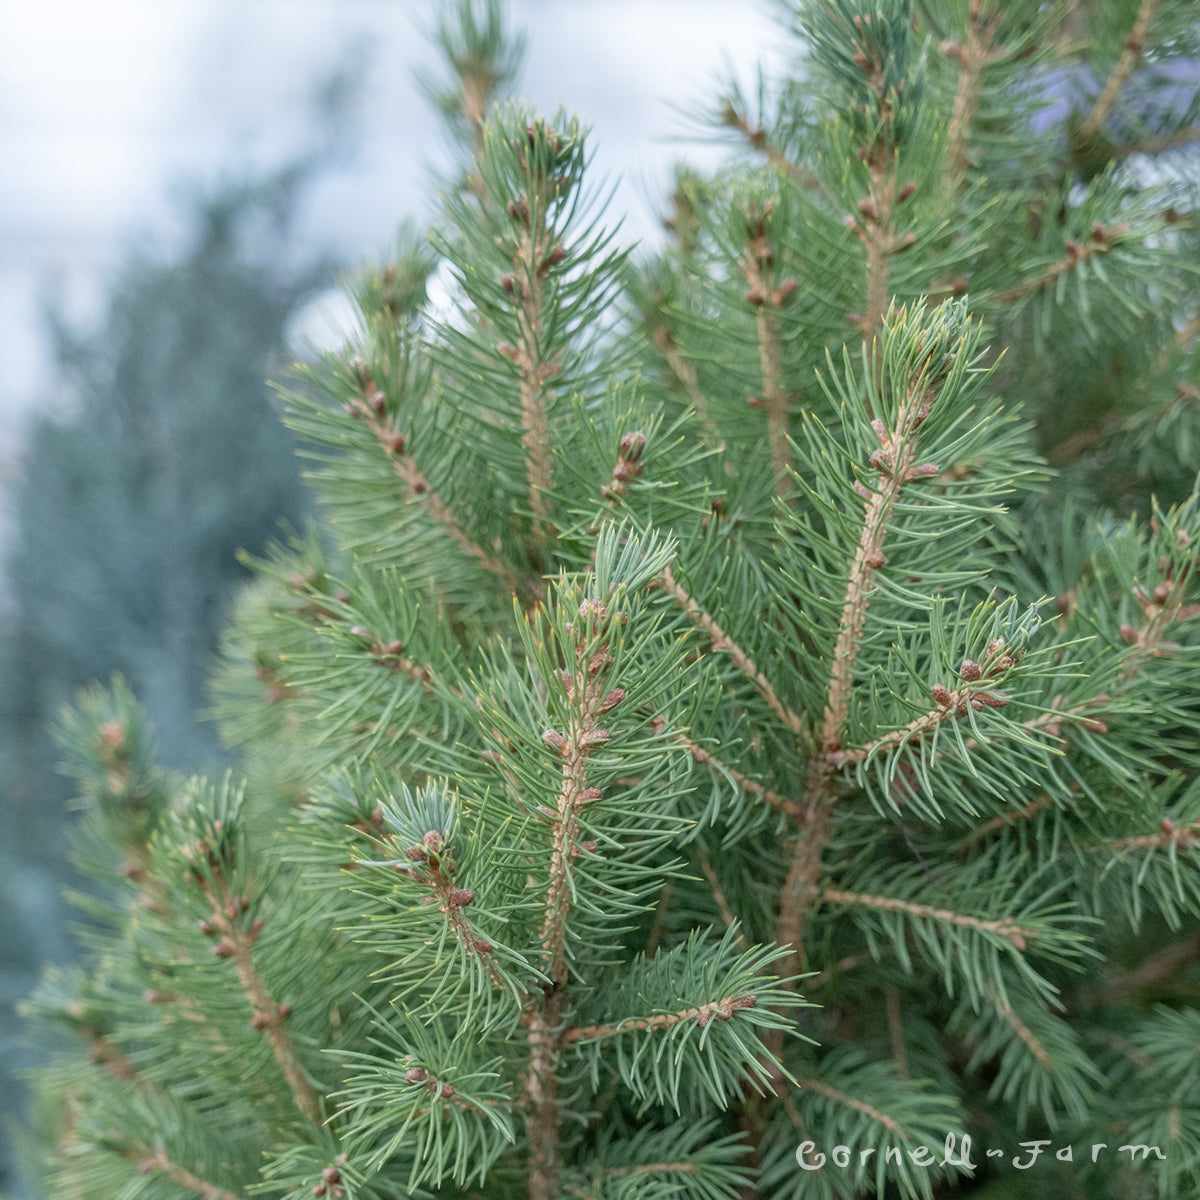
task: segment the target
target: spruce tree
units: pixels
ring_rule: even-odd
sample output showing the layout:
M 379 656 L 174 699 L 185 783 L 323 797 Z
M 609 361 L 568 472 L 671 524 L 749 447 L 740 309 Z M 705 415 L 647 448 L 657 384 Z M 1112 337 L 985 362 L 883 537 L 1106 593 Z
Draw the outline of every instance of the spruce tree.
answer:
M 313 370 L 288 419 L 311 453 L 324 524 L 264 559 L 230 634 L 218 688 L 225 732 L 243 751 L 238 771 L 217 780 L 171 778 L 153 765 L 142 717 L 127 694 L 90 693 L 63 733 L 85 807 L 80 854 L 112 888 L 87 972 L 50 976 L 30 1008 L 71 1028 L 80 1047 L 42 1080 L 57 1105 L 52 1194 L 85 1198 L 696 1197 L 1188 1197 L 1200 1187 L 1197 593 L 1200 510 L 1186 444 L 1197 433 L 1195 240 L 1186 148 L 1195 113 L 1146 100 L 1197 48 L 1188 0 L 1053 6 L 1029 0 L 794 0 L 784 16 L 797 37 L 789 78 L 717 99 L 712 117 L 743 149 L 712 179 L 680 171 L 663 253 L 631 258 L 605 222 L 579 121 L 489 101 L 510 63 L 497 6 L 464 6 L 442 30 L 474 156 L 429 242 L 456 282 L 449 312 L 423 304 L 427 249 L 413 245 L 361 281 L 362 336 Z M 1176 155 L 1161 185 L 1146 183 L 1145 154 Z M 1046 121 L 1077 93 L 1075 115 Z

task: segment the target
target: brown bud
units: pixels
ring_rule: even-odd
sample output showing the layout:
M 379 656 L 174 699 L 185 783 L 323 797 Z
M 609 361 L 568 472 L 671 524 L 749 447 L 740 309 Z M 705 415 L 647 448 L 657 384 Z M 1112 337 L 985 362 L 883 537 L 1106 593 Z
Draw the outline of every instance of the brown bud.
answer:
M 499 354 L 511 361 L 516 362 L 520 356 L 520 352 L 516 346 L 509 342 L 505 341 L 497 344 L 496 349 Z
M 978 663 L 969 659 L 964 659 L 960 667 L 960 678 L 967 682 L 979 681 L 982 677 L 982 669 Z
M 1108 726 L 1103 721 L 1097 720 L 1086 720 L 1081 722 L 1082 727 L 1090 732 L 1100 735 L 1108 732 Z
M 288 1001 L 278 1005 L 277 1014 L 279 1021 L 285 1021 L 289 1018 L 293 1011 L 292 1006 Z
M 327 1193 L 327 1187 L 323 1184 L 317 1184 L 311 1190 L 311 1194 L 315 1197 L 324 1197 Z
M 983 704 L 989 707 L 996 708 L 1000 708 L 1005 706 L 1010 702 L 1009 698 L 1003 692 L 982 692 L 979 697 Z
M 414 1067 L 407 1070 L 405 1077 L 407 1082 L 411 1084 L 415 1084 L 424 1082 L 429 1078 L 428 1073 L 422 1068 L 418 1067 Z
M 420 846 L 413 846 L 408 848 L 407 852 L 407 857 L 412 861 L 416 863 L 424 863 L 428 861 L 428 855 L 424 847 Z
M 976 711 L 982 711 L 984 707 L 984 704 L 982 699 L 978 697 L 972 697 L 969 703 L 972 709 Z
M 781 307 L 795 294 L 798 289 L 798 284 L 795 278 L 790 278 L 783 281 L 773 292 L 771 298 L 773 304 L 777 307 Z
M 965 52 L 963 46 L 952 39 L 945 39 L 940 43 L 939 48 L 944 55 L 961 63 L 965 60 Z
M 876 549 L 869 554 L 866 560 L 868 566 L 874 569 L 882 568 L 886 564 L 888 560 L 881 550 Z
M 902 203 L 910 199 L 917 189 L 917 184 L 910 180 L 905 183 L 900 190 L 897 196 L 898 202 Z
M 1005 644 L 1003 640 L 998 638 L 990 641 L 987 648 L 989 654 L 994 654 L 1003 649 Z
M 546 259 L 543 265 L 543 270 L 556 266 L 563 262 L 568 254 L 560 243 L 552 249 Z
M 940 707 L 946 707 L 950 705 L 952 701 L 952 696 L 950 691 L 944 686 L 940 684 L 936 684 L 931 687 L 930 692 L 932 698 Z
M 582 790 L 579 794 L 580 801 L 593 801 L 602 798 L 603 793 L 601 789 L 597 787 L 589 787 Z
M 335 1184 L 341 1182 L 341 1175 L 339 1170 L 333 1166 L 329 1166 L 324 1169 L 323 1174 L 324 1181 L 328 1184 Z
M 586 736 L 582 744 L 582 748 L 589 750 L 597 748 L 606 744 L 611 738 L 610 730 L 604 729 L 596 729 Z
M 435 853 L 441 850 L 445 844 L 444 834 L 439 830 L 429 830 L 422 837 L 422 846 L 428 851 Z
M 917 240 L 916 234 L 912 232 L 908 232 L 894 242 L 892 248 L 893 253 L 900 253 L 913 247 Z
M 379 390 L 375 390 L 368 398 L 368 402 L 377 415 L 382 415 L 386 407 L 386 397 L 383 391 Z
M 1140 635 L 1138 630 L 1128 623 L 1122 623 L 1119 628 L 1120 635 L 1125 642 L 1132 645 L 1137 644 L 1140 640 Z
M 888 450 L 882 449 L 878 449 L 871 454 L 868 461 L 870 466 L 882 474 L 890 474 L 893 463 L 893 456 Z
M 937 476 L 940 470 L 939 466 L 935 463 L 927 462 L 915 466 L 910 469 L 906 476 L 906 481 L 914 481 L 931 478 Z
M 229 941 L 222 939 L 213 949 L 213 954 L 219 958 L 225 958 L 232 957 L 235 953 L 233 945 Z
M 207 920 L 201 919 L 198 923 L 198 927 L 203 936 L 208 937 L 213 937 L 217 936 L 217 930 L 211 922 Z
M 594 840 L 583 840 L 580 844 L 581 849 L 591 854 L 597 853 L 598 845 Z
M 404 453 L 406 446 L 406 438 L 404 434 L 399 432 L 394 432 L 388 436 L 386 444 L 389 451 L 394 454 L 399 455 Z
M 872 197 L 865 197 L 858 202 L 857 207 L 862 216 L 871 222 L 876 222 L 879 218 L 878 208 Z
M 1153 594 L 1155 601 L 1160 605 L 1166 602 L 1170 594 L 1170 587 L 1166 584 L 1160 584 L 1155 587 Z
M 623 688 L 617 687 L 610 690 L 601 701 L 596 710 L 599 713 L 608 711 L 614 708 L 622 702 L 625 698 L 626 694 Z
M 566 744 L 566 740 L 562 733 L 552 729 L 548 729 L 543 732 L 542 737 L 543 742 L 548 746 L 561 752 L 564 748 Z
M 629 461 L 635 461 L 639 459 L 646 445 L 645 435 L 639 431 L 632 431 L 623 435 L 619 444 L 619 453 L 621 457 Z
M 475 894 L 473 890 L 468 888 L 456 888 L 449 893 L 447 900 L 451 907 L 459 908 L 469 906 L 474 902 Z
M 755 286 L 746 290 L 744 297 L 747 303 L 755 307 L 759 307 L 765 304 L 767 297 L 764 291 L 759 287 Z
M 507 206 L 507 210 L 510 216 L 515 220 L 528 226 L 530 218 L 530 211 L 527 203 L 522 200 L 511 200 Z

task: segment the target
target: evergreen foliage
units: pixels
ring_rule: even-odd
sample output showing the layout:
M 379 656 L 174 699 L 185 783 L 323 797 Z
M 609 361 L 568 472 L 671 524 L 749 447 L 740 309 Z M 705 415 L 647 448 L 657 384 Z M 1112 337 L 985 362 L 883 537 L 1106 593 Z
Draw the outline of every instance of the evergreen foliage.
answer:
M 448 313 L 417 304 L 431 259 L 414 245 L 362 283 L 362 338 L 316 367 L 288 410 L 324 506 L 323 532 L 270 553 L 241 602 L 217 685 L 226 736 L 243 750 L 240 773 L 217 782 L 147 773 L 127 696 L 90 697 L 69 729 L 86 804 L 85 855 L 114 896 L 86 973 L 50 975 L 30 1011 L 71 1027 L 82 1047 L 42 1081 L 58 1102 L 51 1163 L 53 1194 L 131 1200 L 424 1196 L 553 1198 L 1188 1197 L 1200 1189 L 1200 1086 L 1196 1074 L 1200 813 L 1196 574 L 1200 501 L 1192 486 L 1197 342 L 1193 159 L 1179 155 L 1162 187 L 1146 186 L 1137 155 L 1186 147 L 1190 117 L 1145 104 L 1151 78 L 1195 59 L 1197 28 L 1186 0 L 1114 0 L 1082 6 L 988 0 L 796 0 L 780 9 L 797 34 L 790 78 L 718 100 L 714 123 L 745 149 L 711 180 L 681 172 L 665 252 L 633 262 L 604 224 L 577 120 L 482 102 L 511 70 L 498 7 L 463 4 L 442 31 L 474 157 L 430 242 L 456 282 Z M 1045 119 L 1067 80 L 1086 94 L 1071 118 Z

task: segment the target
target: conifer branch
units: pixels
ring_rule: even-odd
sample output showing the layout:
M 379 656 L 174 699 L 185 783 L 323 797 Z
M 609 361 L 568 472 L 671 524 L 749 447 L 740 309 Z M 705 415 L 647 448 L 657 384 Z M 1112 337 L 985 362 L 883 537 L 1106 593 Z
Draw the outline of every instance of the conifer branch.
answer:
M 710 404 L 700 388 L 697 373 L 691 361 L 683 356 L 667 322 L 663 320 L 656 320 L 651 327 L 651 339 L 654 345 L 662 354 L 675 378 L 682 386 L 690 404 L 694 410 L 708 440 L 719 448 L 724 446 L 724 440 L 712 416 Z
M 390 427 L 384 418 L 386 398 L 366 369 L 359 364 L 356 376 L 361 392 L 347 407 L 348 413 L 363 422 L 374 435 L 395 472 L 434 522 L 466 553 L 487 570 L 501 579 L 508 589 L 518 593 L 521 588 L 507 565 L 488 552 L 469 537 L 413 458 L 404 435 Z
M 558 1049 L 560 1033 L 561 992 L 555 989 L 547 992 L 544 1008 L 534 1007 L 528 1017 L 528 1042 L 530 1050 L 530 1062 L 525 1086 L 530 1108 L 526 1118 L 526 1132 L 530 1157 L 529 1200 L 557 1200 L 558 1192 L 560 1106 L 558 1102 Z
M 1165 135 L 1143 139 L 1138 142 L 1113 147 L 1109 152 L 1111 158 L 1120 161 L 1136 155 L 1143 155 L 1153 157 L 1200 140 L 1200 124 L 1195 124 Z
M 752 994 L 744 994 L 739 996 L 729 996 L 692 1008 L 669 1014 L 658 1014 L 650 1017 L 626 1019 L 615 1025 L 602 1025 L 567 1028 L 561 1035 L 561 1044 L 570 1045 L 583 1041 L 591 1041 L 623 1033 L 665 1029 L 690 1021 L 704 1029 L 713 1020 L 730 1020 L 739 1009 L 756 1007 L 757 997 Z
M 880 1124 L 890 1132 L 906 1141 L 910 1140 L 909 1135 L 900 1122 L 879 1109 L 856 1098 L 829 1086 L 815 1079 L 798 1077 L 796 1083 L 801 1087 L 832 1100 L 864 1115 Z
M 1156 834 L 1128 836 L 1101 843 L 1108 849 L 1117 853 L 1130 849 L 1165 849 L 1177 847 L 1185 851 L 1200 849 L 1200 820 L 1184 826 L 1179 826 L 1165 816 L 1161 821 L 1160 832 Z
M 446 917 L 447 925 L 462 948 L 471 956 L 478 960 L 493 983 L 502 990 L 506 988 L 504 977 L 492 959 L 493 944 L 474 932 L 464 911 L 475 902 L 474 890 L 458 886 L 452 878 L 451 869 L 444 869 L 446 848 L 441 830 L 430 830 L 425 833 L 419 846 L 409 847 L 408 856 L 414 865 L 404 869 L 410 878 L 428 887 L 431 893 L 422 903 L 436 903 L 439 911 Z
M 749 243 L 739 263 L 747 287 L 745 298 L 755 310 L 757 335 L 763 394 L 761 404 L 766 410 L 776 496 L 786 491 L 791 456 L 788 438 L 788 395 L 784 383 L 779 327 L 780 311 L 798 288 L 796 279 L 786 279 L 776 286 L 773 266 L 775 250 L 767 234 L 766 220 L 774 206 L 768 199 L 761 214 L 746 213 Z
M 505 278 L 506 290 L 520 298 L 517 313 L 519 341 L 516 346 L 502 344 L 498 349 L 517 366 L 520 376 L 520 397 L 523 446 L 525 450 L 530 509 L 539 527 L 544 529 L 547 516 L 545 493 L 553 484 L 550 462 L 550 445 L 545 390 L 546 381 L 562 369 L 556 361 L 542 361 L 542 344 L 544 333 L 543 313 L 546 279 L 551 268 L 566 257 L 565 250 L 545 224 L 545 205 L 541 198 L 531 195 L 528 201 L 514 202 L 509 210 L 521 228 L 513 255 L 513 273 Z
M 91 1062 L 105 1070 L 115 1078 L 125 1081 L 141 1084 L 142 1080 L 137 1069 L 131 1061 L 108 1037 L 89 1027 L 83 1030 L 88 1043 Z
M 899 912 L 920 918 L 928 918 L 944 923 L 1002 937 L 1019 950 L 1024 950 L 1028 942 L 1041 936 L 1038 930 L 1020 926 L 1009 918 L 987 919 L 891 897 L 862 894 L 827 888 L 820 892 L 820 900 L 848 907 L 867 907 L 892 912 Z
M 944 41 L 941 50 L 959 63 L 960 70 L 947 134 L 948 156 L 952 179 L 959 180 L 970 166 L 968 152 L 972 130 L 981 95 L 984 69 L 992 60 L 991 45 L 999 23 L 998 15 L 987 21 L 982 18 L 982 4 L 975 0 L 969 8 L 966 46 Z
M 760 126 L 752 125 L 745 115 L 733 103 L 726 103 L 721 110 L 721 123 L 738 131 L 752 149 L 764 155 L 768 163 L 792 182 L 803 189 L 825 194 L 822 185 L 816 177 L 789 158 L 779 146 L 770 141 L 765 130 Z
M 995 1005 L 997 1013 L 1003 1021 L 1013 1029 L 1019 1039 L 1029 1050 L 1043 1069 L 1048 1071 L 1053 1068 L 1053 1060 L 1045 1048 L 1030 1029 L 1004 1000 L 994 994 L 993 989 L 987 988 L 988 995 Z
M 910 1079 L 907 1050 L 905 1044 L 898 989 L 891 985 L 886 992 L 886 1013 L 893 1058 L 896 1064 L 897 1073 L 901 1079 Z
M 887 431 L 877 419 L 873 424 L 882 447 L 871 456 L 871 463 L 878 471 L 877 487 L 866 499 L 863 527 L 850 569 L 833 657 L 822 731 L 822 746 L 827 754 L 836 751 L 840 744 L 840 732 L 848 714 L 853 673 L 869 604 L 871 575 L 887 562 L 882 549 L 891 512 L 905 485 L 917 476 L 913 474 L 917 447 L 917 432 L 935 398 L 928 386 L 926 374 L 922 370 L 910 383 L 907 396 L 901 404 L 892 431 Z M 925 474 L 924 465 L 916 470 Z
M 800 819 L 804 811 L 800 804 L 783 796 L 737 770 L 718 758 L 709 750 L 700 746 L 683 733 L 676 730 L 672 738 L 685 748 L 696 763 L 707 766 L 715 773 L 726 776 L 741 790 L 757 797 L 772 807 L 796 819 Z
M 126 1143 L 121 1153 L 123 1157 L 136 1163 L 140 1174 L 155 1172 L 163 1175 L 178 1187 L 201 1196 L 205 1200 L 241 1200 L 237 1195 L 203 1178 L 171 1161 L 162 1148 L 152 1150 L 141 1143 Z
M 405 646 L 399 639 L 385 643 L 364 627 L 356 626 L 351 628 L 351 633 L 368 640 L 368 653 L 374 663 L 396 674 L 400 674 L 420 685 L 428 693 L 434 692 L 432 667 L 428 664 L 418 664 L 404 655 Z
M 1079 129 L 1079 138 L 1085 145 L 1093 141 L 1100 132 L 1121 91 L 1141 60 L 1150 26 L 1163 0 L 1142 0 L 1133 28 L 1125 43 L 1124 48 L 1095 103 Z
M 804 727 L 802 719 L 780 699 L 770 682 L 745 652 L 697 602 L 677 580 L 668 565 L 659 576 L 658 583 L 680 606 L 693 624 L 707 634 L 713 649 L 727 653 L 738 668 L 752 683 L 785 726 L 796 735 L 800 735 Z
M 546 730 L 542 741 L 558 751 L 561 763 L 561 785 L 554 819 L 549 884 L 539 938 L 548 964 L 544 1003 L 533 1002 L 526 1010 L 530 1063 L 525 1087 L 531 1109 L 526 1124 L 531 1159 L 530 1200 L 556 1200 L 559 1161 L 558 1136 L 561 1114 L 557 1096 L 563 989 L 567 979 L 566 946 L 572 895 L 571 862 L 578 850 L 579 818 L 586 805 L 600 797 L 599 789 L 587 785 L 587 757 L 611 738 L 607 730 L 600 727 L 599 718 L 625 699 L 622 688 L 607 689 L 606 672 L 611 663 L 605 642 L 596 643 L 595 635 L 608 614 L 601 601 L 588 599 L 580 604 L 578 624 L 567 628 L 574 638 L 574 663 L 559 676 L 571 710 L 566 731 Z
M 1116 242 L 1129 232 L 1128 226 L 1123 223 L 1106 226 L 1097 221 L 1092 227 L 1090 238 L 1085 244 L 1069 238 L 1064 244 L 1064 256 L 1038 273 L 1009 288 L 990 294 L 989 303 L 1008 304 L 1045 289 L 1061 276 L 1075 269 L 1079 263 L 1110 252 Z
M 1012 825 L 1025 820 L 1032 820 L 1038 813 L 1054 806 L 1055 802 L 1050 795 L 1042 795 L 1029 802 L 1024 808 L 1002 814 L 965 835 L 955 846 L 955 853 L 962 854 L 978 842 Z
M 909 722 L 906 726 L 888 733 L 861 747 L 829 752 L 828 759 L 832 766 L 841 767 L 861 762 L 879 753 L 885 753 L 927 735 L 943 723 L 967 715 L 968 708 L 1001 707 L 1008 702 L 1002 693 L 968 687 L 951 691 L 943 687 L 935 698 L 939 699 L 938 707 Z M 1043 719 L 1035 724 L 1031 722 L 1025 724 L 1024 728 L 1036 728 L 1038 724 L 1046 724 Z M 1066 714 L 1054 714 L 1059 718 Z
M 558 751 L 561 762 L 561 785 L 554 819 L 550 877 L 540 938 L 547 960 L 547 973 L 556 987 L 564 985 L 567 976 L 566 941 L 572 891 L 570 864 L 577 851 L 579 817 L 586 805 L 599 797 L 599 791 L 587 784 L 587 758 L 610 739 L 608 731 L 600 727 L 599 718 L 624 698 L 622 689 L 607 689 L 604 674 L 610 663 L 606 645 L 590 647 L 591 618 L 603 619 L 606 611 L 598 601 L 583 601 L 580 612 L 585 628 L 576 631 L 577 662 L 563 680 L 572 709 L 565 733 L 548 729 L 542 739 Z
M 275 1002 L 255 965 L 252 947 L 262 928 L 262 920 L 257 918 L 247 928 L 243 924 L 243 916 L 249 904 L 247 897 L 233 895 L 223 875 L 218 868 L 209 876 L 200 876 L 201 886 L 212 908 L 203 932 L 219 939 L 214 947 L 216 957 L 231 959 L 239 981 L 252 1009 L 251 1025 L 266 1037 L 274 1057 L 288 1084 L 297 1107 L 313 1123 L 319 1125 L 322 1120 L 321 1103 L 317 1091 L 309 1080 L 294 1042 L 283 1027 L 291 1013 L 291 1004 Z

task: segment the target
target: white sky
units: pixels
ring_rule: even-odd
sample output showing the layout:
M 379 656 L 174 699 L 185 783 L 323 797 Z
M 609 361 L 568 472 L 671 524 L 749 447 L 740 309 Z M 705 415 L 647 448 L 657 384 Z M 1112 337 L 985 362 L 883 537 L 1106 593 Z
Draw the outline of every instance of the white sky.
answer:
M 0 486 L 23 414 L 53 394 L 38 318 L 39 303 L 52 285 L 80 320 L 98 314 L 111 272 L 133 246 L 169 247 L 182 230 L 172 198 L 181 187 L 206 185 L 287 159 L 311 130 L 312 86 L 361 46 L 360 144 L 351 163 L 317 190 L 299 232 L 308 246 L 333 248 L 354 261 L 382 249 L 404 215 L 418 215 L 431 190 L 426 166 L 438 158 L 438 126 L 411 82 L 412 67 L 429 56 L 421 33 L 439 0 L 5 0 L 0 5 Z M 778 35 L 764 0 L 513 0 L 509 12 L 528 37 L 522 97 L 549 111 L 563 104 L 593 126 L 598 174 L 624 178 L 611 216 L 624 216 L 627 238 L 656 237 L 655 205 L 665 189 L 672 160 L 701 160 L 706 148 L 675 143 L 688 125 L 669 105 L 694 103 L 727 62 L 747 81 Z

